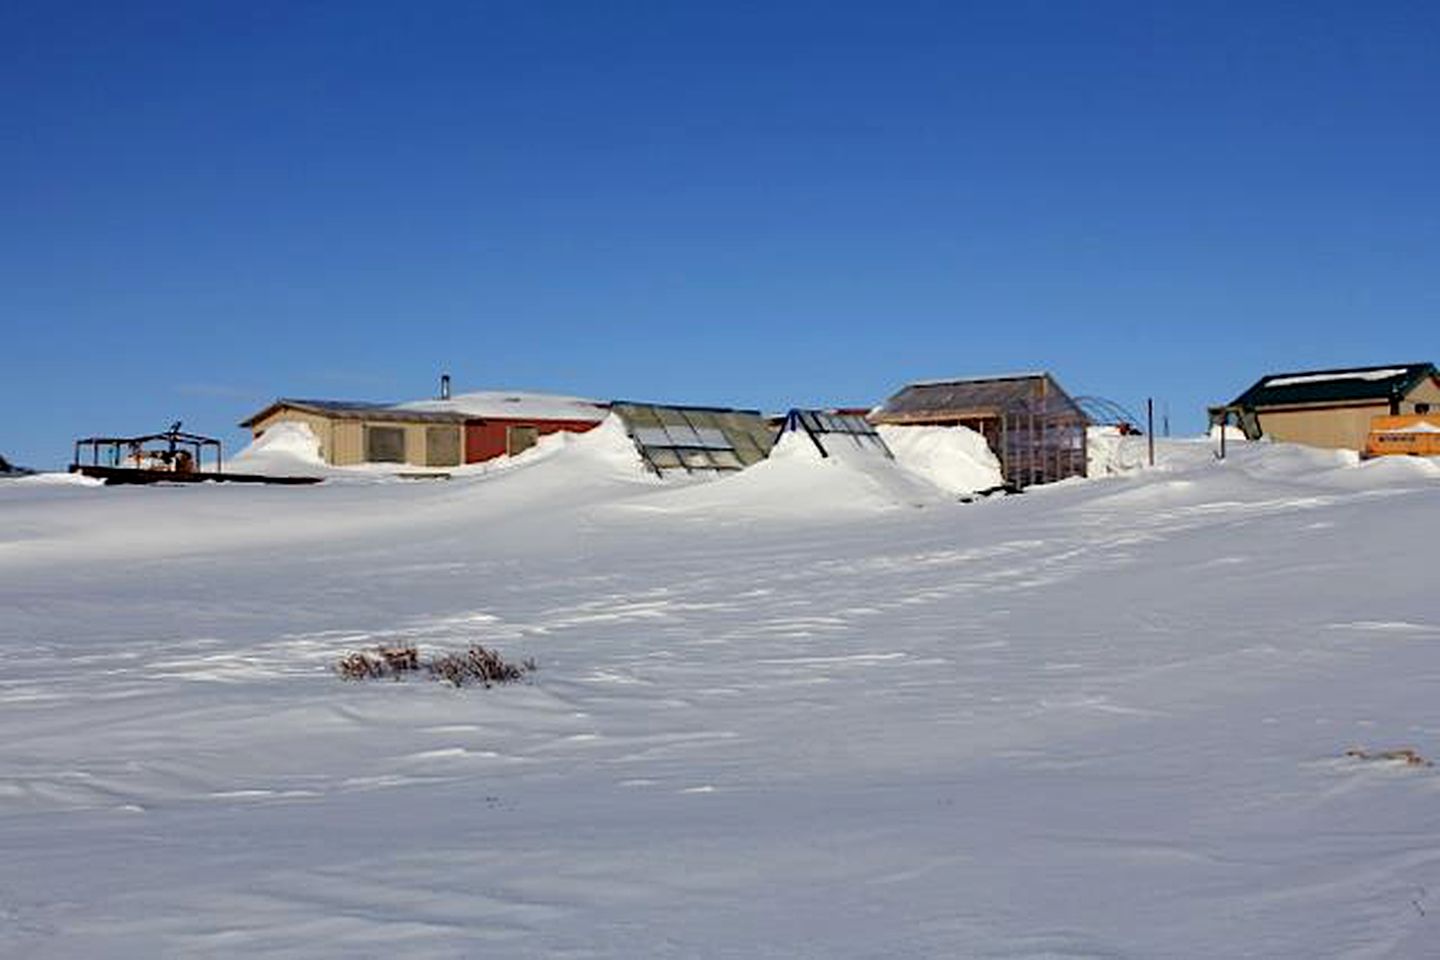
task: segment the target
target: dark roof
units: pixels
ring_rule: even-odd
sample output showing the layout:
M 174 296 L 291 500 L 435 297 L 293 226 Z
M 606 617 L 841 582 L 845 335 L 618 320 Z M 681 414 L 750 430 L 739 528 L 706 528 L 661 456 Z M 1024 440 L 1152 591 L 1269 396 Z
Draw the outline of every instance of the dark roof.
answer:
M 1343 403 L 1382 400 L 1405 395 L 1426 378 L 1438 376 L 1433 363 L 1411 364 L 1269 374 L 1257 382 L 1233 401 L 1231 406 L 1248 408 Z
M 918 382 L 907 385 L 871 414 L 872 421 L 879 423 L 922 423 L 981 416 L 994 416 L 1009 413 L 1032 412 L 1049 416 L 1062 415 L 1085 422 L 1085 414 L 1049 373 L 1040 372 L 1006 376 Z
M 316 414 L 334 419 L 359 419 L 379 421 L 453 423 L 463 423 L 467 418 L 462 414 L 452 412 L 422 411 L 399 408 L 392 404 L 367 402 L 286 398 L 280 398 L 263 409 L 240 423 L 240 427 L 250 427 L 279 409 L 288 408 Z

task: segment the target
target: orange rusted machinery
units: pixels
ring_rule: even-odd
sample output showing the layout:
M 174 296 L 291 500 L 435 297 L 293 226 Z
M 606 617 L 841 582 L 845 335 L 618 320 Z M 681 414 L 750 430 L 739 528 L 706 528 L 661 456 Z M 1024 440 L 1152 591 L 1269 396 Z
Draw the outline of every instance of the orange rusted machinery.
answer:
M 1414 414 L 1393 416 L 1377 416 L 1372 418 L 1364 454 L 1366 458 L 1387 455 L 1440 456 L 1440 414 Z

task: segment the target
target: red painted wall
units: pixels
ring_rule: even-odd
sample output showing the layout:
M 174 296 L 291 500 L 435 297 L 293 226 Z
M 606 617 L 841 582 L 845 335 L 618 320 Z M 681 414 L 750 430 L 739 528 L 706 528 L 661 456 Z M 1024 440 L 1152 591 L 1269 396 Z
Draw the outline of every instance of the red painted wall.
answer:
M 542 436 L 562 431 L 580 433 L 586 432 L 599 425 L 595 422 L 561 420 L 487 419 L 467 421 L 465 425 L 465 463 L 475 463 L 505 455 L 507 451 L 507 428 L 513 426 L 534 426 Z

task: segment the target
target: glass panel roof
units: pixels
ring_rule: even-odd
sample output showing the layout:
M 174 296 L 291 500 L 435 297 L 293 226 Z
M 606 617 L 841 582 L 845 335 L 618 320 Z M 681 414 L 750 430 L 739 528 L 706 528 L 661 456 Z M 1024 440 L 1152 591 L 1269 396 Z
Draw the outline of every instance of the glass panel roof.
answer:
M 784 431 L 805 431 L 818 448 L 828 457 L 836 449 L 855 448 L 872 450 L 888 458 L 893 456 L 872 425 L 861 416 L 830 411 L 794 409 L 786 416 Z
M 618 401 L 611 407 L 622 419 L 645 460 L 662 476 L 673 471 L 703 475 L 734 471 L 764 459 L 773 443 L 772 430 L 758 411 L 676 407 Z

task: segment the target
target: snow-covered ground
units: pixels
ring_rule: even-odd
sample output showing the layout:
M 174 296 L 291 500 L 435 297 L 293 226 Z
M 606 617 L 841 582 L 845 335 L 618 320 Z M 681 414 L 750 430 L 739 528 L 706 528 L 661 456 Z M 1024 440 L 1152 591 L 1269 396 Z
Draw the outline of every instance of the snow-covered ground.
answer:
M 1435 957 L 1440 913 L 1440 769 L 1345 755 L 1352 748 L 1440 754 L 1440 623 L 1434 555 L 1440 464 L 1238 443 L 1220 464 L 1206 442 L 1161 442 L 1159 468 L 968 504 L 870 464 L 807 460 L 797 449 L 734 478 L 682 487 L 648 478 L 607 425 L 506 465 L 437 482 L 359 481 L 304 487 L 106 488 L 45 480 L 0 481 L 0 957 L 765 957 L 1198 958 Z M 330 669 L 343 652 L 399 641 L 438 651 L 480 643 L 540 664 L 531 684 L 459 690 L 428 682 L 344 683 Z

